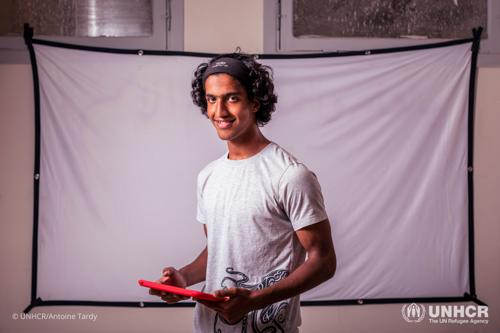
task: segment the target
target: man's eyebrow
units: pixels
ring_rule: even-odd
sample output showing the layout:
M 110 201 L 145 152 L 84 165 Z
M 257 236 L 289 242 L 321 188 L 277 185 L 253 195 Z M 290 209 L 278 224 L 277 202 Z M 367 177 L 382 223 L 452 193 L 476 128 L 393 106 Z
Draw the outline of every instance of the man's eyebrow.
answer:
M 221 97 L 227 97 L 233 95 L 242 95 L 242 93 L 237 91 L 233 92 L 229 92 L 225 94 L 220 96 Z M 206 97 L 219 97 L 212 94 L 206 94 Z

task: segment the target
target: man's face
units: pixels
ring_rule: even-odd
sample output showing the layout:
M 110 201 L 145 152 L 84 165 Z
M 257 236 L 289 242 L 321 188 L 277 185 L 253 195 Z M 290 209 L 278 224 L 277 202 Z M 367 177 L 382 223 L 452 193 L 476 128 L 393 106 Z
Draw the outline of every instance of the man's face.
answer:
M 207 115 L 215 127 L 221 140 L 243 140 L 252 135 L 257 127 L 255 120 L 255 113 L 258 111 L 260 104 L 257 100 L 249 101 L 245 89 L 240 85 L 236 79 L 226 74 L 215 74 L 208 77 L 205 82 L 205 86 L 207 105 Z

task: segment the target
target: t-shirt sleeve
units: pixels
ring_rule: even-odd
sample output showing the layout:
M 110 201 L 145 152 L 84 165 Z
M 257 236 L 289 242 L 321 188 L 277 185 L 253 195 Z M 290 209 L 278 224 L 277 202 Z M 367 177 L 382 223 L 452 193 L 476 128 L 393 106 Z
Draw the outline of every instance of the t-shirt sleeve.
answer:
M 278 187 L 278 191 L 279 199 L 284 210 L 293 225 L 294 230 L 298 230 L 305 227 L 324 220 L 328 218 L 325 209 L 323 197 L 320 186 L 315 174 L 301 164 L 291 164 L 282 175 Z
M 206 224 L 205 219 L 205 214 L 203 208 L 203 180 L 201 175 L 202 174 L 198 175 L 197 184 L 197 212 L 196 219 L 200 222 L 204 224 Z

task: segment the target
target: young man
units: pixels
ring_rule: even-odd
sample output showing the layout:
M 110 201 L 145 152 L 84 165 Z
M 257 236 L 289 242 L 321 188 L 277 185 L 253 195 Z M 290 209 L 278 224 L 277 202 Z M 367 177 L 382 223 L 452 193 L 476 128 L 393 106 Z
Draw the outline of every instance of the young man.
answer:
M 325 211 L 321 190 L 315 175 L 295 158 L 276 144 L 264 137 L 259 128 L 269 122 L 277 101 L 272 80 L 272 69 L 256 62 L 251 56 L 239 53 L 218 56 L 198 67 L 192 82 L 192 100 L 211 121 L 221 139 L 227 141 L 229 152 L 204 168 L 198 176 L 198 206 L 197 219 L 203 223 L 208 245 L 194 262 L 178 270 L 172 267 L 163 269 L 163 275 L 157 282 L 185 288 L 196 283 L 206 281 L 204 292 L 212 293 L 216 297 L 230 297 L 226 302 L 214 302 L 199 300 L 195 310 L 194 332 L 297 332 L 301 323 L 299 295 L 331 278 L 336 271 L 336 260 L 329 222 Z M 188 298 L 151 289 L 150 294 L 159 296 L 170 304 Z

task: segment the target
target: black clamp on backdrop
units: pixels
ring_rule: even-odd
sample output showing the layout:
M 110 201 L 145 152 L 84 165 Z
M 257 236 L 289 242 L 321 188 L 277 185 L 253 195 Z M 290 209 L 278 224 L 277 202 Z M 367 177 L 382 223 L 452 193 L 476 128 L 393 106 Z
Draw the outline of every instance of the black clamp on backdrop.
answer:
M 483 29 L 483 27 L 478 27 L 478 29 L 474 28 L 472 29 L 473 35 L 473 40 L 474 38 L 473 44 L 471 50 L 473 52 L 478 51 L 479 47 L 480 37 L 482 33 Z
M 30 27 L 29 28 L 29 23 L 25 23 L 24 26 L 24 30 L 23 35 L 25 42 L 26 45 L 30 45 L 32 44 L 32 40 L 34 33 L 34 28 Z

